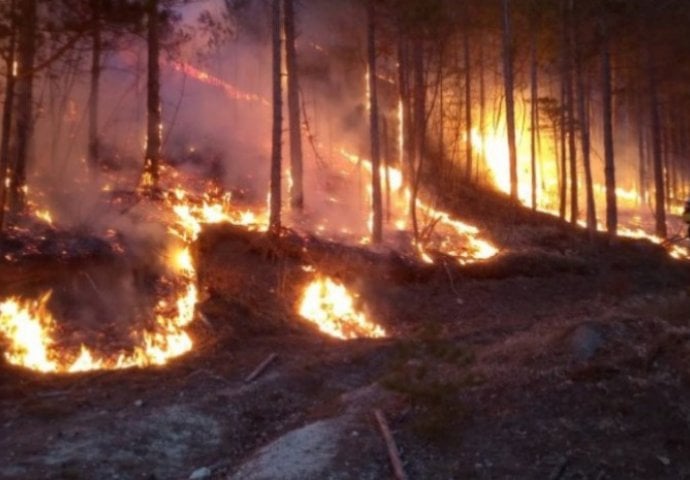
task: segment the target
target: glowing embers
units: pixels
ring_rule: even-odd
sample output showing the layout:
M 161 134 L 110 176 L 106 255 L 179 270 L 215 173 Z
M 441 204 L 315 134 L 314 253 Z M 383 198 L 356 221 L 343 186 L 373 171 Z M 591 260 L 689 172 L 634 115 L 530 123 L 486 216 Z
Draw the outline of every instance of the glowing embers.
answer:
M 386 336 L 385 330 L 369 320 L 363 312 L 357 310 L 354 304 L 354 298 L 345 286 L 328 277 L 320 276 L 306 286 L 299 303 L 299 313 L 302 317 L 316 325 L 320 331 L 330 336 L 341 339 L 370 338 L 381 338 Z

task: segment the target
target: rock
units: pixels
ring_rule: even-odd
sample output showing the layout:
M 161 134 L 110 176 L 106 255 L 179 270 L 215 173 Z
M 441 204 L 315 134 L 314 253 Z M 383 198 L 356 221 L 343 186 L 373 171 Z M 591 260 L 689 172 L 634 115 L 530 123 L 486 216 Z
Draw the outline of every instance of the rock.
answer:
M 575 329 L 570 338 L 570 345 L 573 356 L 578 360 L 585 361 L 591 359 L 603 344 L 604 340 L 602 336 L 594 327 L 587 325 L 580 325 Z
M 189 476 L 189 480 L 200 480 L 207 479 L 211 477 L 211 470 L 207 467 L 202 467 L 192 472 L 193 473 Z
M 660 455 L 657 455 L 656 458 L 665 466 L 669 466 L 671 463 L 670 459 L 668 457 Z

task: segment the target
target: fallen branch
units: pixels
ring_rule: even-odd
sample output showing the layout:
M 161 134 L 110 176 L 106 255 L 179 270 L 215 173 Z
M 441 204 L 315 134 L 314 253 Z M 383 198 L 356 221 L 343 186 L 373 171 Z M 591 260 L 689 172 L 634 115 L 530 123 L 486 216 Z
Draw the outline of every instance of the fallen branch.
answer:
M 263 362 L 259 364 L 256 368 L 250 375 L 245 378 L 245 383 L 249 383 L 256 379 L 269 365 L 272 362 L 277 358 L 277 353 L 271 353 Z
M 407 480 L 407 477 L 404 471 L 397 446 L 391 433 L 382 410 L 376 409 L 374 413 L 379 427 L 386 444 L 390 461 L 394 471 L 395 477 L 398 480 Z

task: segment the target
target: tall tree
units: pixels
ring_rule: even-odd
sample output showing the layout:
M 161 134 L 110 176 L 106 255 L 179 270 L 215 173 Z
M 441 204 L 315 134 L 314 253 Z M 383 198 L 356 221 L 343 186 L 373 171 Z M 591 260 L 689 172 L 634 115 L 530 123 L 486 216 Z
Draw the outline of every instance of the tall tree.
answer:
M 660 110 L 656 68 L 655 68 L 651 46 L 647 42 L 646 49 L 646 62 L 649 102 L 649 113 L 651 117 L 651 135 L 653 168 L 655 188 L 655 232 L 659 237 L 663 238 L 667 237 L 665 194 L 665 183 L 662 153 L 662 140 L 661 117 Z
M 97 170 L 99 161 L 99 111 L 100 89 L 101 64 L 102 50 L 102 29 L 101 22 L 102 0 L 90 0 L 91 20 L 92 21 L 91 32 L 92 47 L 91 54 L 90 91 L 88 103 L 89 107 L 88 144 L 88 163 L 93 172 Z
M 565 0 L 566 4 L 564 8 L 564 33 L 566 48 L 564 53 L 569 60 L 566 65 L 565 74 L 565 82 L 567 125 L 568 150 L 570 181 L 570 223 L 576 226 L 579 216 L 579 202 L 577 158 L 576 137 L 575 97 L 574 93 L 573 80 L 575 57 L 574 49 L 575 51 L 574 39 L 569 34 L 574 20 L 573 13 L 573 0 Z
M 608 235 L 615 236 L 617 232 L 617 203 L 613 135 L 612 100 L 610 46 L 610 40 L 606 18 L 602 18 L 599 23 L 601 40 L 601 75 L 602 105 L 604 146 L 606 205 L 606 224 Z M 640 184 L 640 195 L 644 186 Z
M 537 134 L 539 123 L 538 72 L 537 47 L 537 33 L 539 30 L 538 7 L 537 3 L 532 2 L 530 6 L 530 22 L 531 26 L 530 41 L 530 89 L 531 93 L 530 126 L 530 149 L 531 193 L 531 206 L 534 211 L 537 207 Z
M 4 12 L 8 21 L 8 37 L 7 41 L 8 45 L 5 57 L 5 69 L 7 73 L 5 84 L 5 89 L 4 102 L 2 114 L 2 137 L 0 145 L 0 234 L 2 233 L 7 205 L 7 201 L 10 176 L 11 172 L 10 167 L 10 139 L 12 127 L 12 117 L 14 101 L 14 96 L 16 78 L 14 68 L 16 44 L 16 23 L 15 19 L 16 13 L 15 0 L 12 0 L 8 6 L 8 10 Z
M 367 53 L 369 72 L 370 131 L 371 149 L 372 179 L 372 241 L 377 244 L 382 241 L 382 230 L 383 220 L 380 163 L 380 148 L 377 79 L 376 44 L 376 14 L 374 2 L 370 0 L 367 7 Z
M 503 69 L 506 109 L 506 122 L 509 157 L 510 185 L 510 196 L 513 201 L 518 201 L 518 185 L 517 162 L 516 137 L 515 119 L 514 86 L 513 61 L 514 51 L 512 32 L 510 6 L 510 0 L 502 0 L 503 32 Z
M 30 154 L 30 144 L 33 132 L 33 96 L 34 64 L 37 42 L 37 0 L 25 0 L 20 2 L 19 9 L 20 20 L 18 34 L 18 44 L 16 94 L 15 156 L 10 188 L 10 209 L 14 214 L 22 212 L 26 205 L 26 180 L 27 164 Z
M 281 190 L 281 158 L 282 136 L 282 106 L 281 63 L 282 57 L 281 52 L 282 48 L 281 31 L 281 0 L 272 0 L 272 70 L 273 110 L 272 142 L 270 172 L 270 199 L 269 232 L 275 235 L 279 234 L 281 227 L 281 207 L 282 203 Z
M 147 18 L 147 132 L 144 167 L 144 175 L 142 181 L 142 186 L 147 189 L 158 189 L 162 139 L 162 124 L 160 94 L 160 21 L 159 0 L 147 0 L 146 8 Z
M 296 48 L 295 46 L 296 36 L 294 6 L 294 0 L 284 0 L 283 6 L 284 12 L 285 42 L 286 56 L 288 109 L 290 140 L 290 166 L 291 180 L 290 201 L 293 208 L 299 210 L 303 209 L 304 203 L 303 176 L 303 168 L 299 90 L 299 79 Z
M 472 177 L 473 163 L 472 124 L 472 102 L 471 77 L 472 71 L 470 49 L 469 26 L 469 12 L 466 4 L 464 11 L 463 46 L 464 69 L 465 73 L 464 83 L 465 111 L 465 132 L 466 166 L 466 179 L 469 181 Z
M 588 96 L 588 90 L 585 79 L 583 51 L 580 45 L 581 39 L 579 39 L 579 17 L 575 18 L 575 12 L 571 10 L 571 17 L 569 33 L 570 37 L 570 43 L 573 47 L 575 77 L 576 78 L 579 125 L 581 141 L 581 146 L 585 179 L 586 203 L 587 207 L 586 216 L 586 223 L 588 231 L 593 234 L 597 229 L 597 225 L 592 173 L 590 157 L 591 153 L 589 119 L 589 114 L 587 106 Z

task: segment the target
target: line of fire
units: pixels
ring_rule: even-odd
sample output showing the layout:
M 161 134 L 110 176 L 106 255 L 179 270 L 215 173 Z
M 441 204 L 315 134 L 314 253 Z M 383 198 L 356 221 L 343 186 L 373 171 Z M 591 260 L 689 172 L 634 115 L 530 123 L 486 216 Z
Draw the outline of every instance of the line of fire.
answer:
M 508 478 L 675 479 L 690 476 L 690 81 L 689 4 L 678 0 L 3 0 L 0 4 L 0 452 L 0 479 L 251 479 Z

